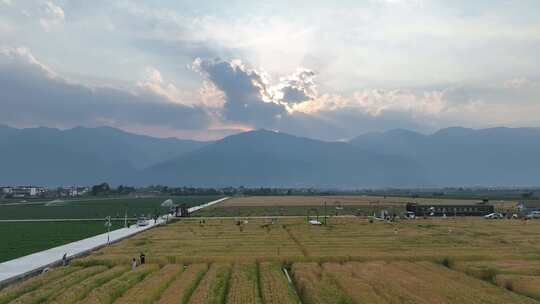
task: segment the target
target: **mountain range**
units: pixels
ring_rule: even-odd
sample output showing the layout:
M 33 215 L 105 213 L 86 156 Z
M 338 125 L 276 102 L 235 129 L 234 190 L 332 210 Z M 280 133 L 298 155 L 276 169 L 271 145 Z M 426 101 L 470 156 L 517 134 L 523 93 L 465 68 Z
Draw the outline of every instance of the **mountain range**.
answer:
M 162 184 L 172 186 L 203 186 L 208 187 L 249 186 L 344 188 L 419 187 L 454 186 L 540 186 L 540 128 L 496 128 L 477 130 L 462 128 L 449 128 L 427 135 L 411 131 L 401 130 L 363 134 L 347 142 L 328 142 L 265 130 L 258 130 L 233 135 L 217 141 L 206 142 L 169 138 L 165 139 L 133 134 L 110 127 L 86 128 L 81 127 L 65 130 L 46 128 L 18 129 L 0 125 L 0 184 L 28 184 L 52 186 L 67 185 L 89 185 L 105 181 L 113 184 L 136 185 Z

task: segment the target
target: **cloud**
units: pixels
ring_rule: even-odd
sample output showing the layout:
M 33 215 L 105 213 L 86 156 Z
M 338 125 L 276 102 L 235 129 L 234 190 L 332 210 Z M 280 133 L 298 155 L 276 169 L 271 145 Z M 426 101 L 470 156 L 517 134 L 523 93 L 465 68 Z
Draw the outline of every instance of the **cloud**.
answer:
M 160 71 L 154 67 L 147 67 L 145 71 L 146 75 L 145 79 L 137 82 L 137 87 L 160 96 L 166 99 L 171 102 L 180 103 L 178 104 L 189 103 L 187 98 L 185 99 L 186 95 L 177 88 L 174 84 L 165 82 Z
M 374 130 L 378 128 L 411 127 L 418 128 L 420 124 L 414 121 L 420 117 L 435 116 L 444 111 L 447 105 L 444 91 L 419 92 L 403 90 L 368 90 L 358 91 L 348 97 L 340 94 L 319 94 L 315 80 L 315 74 L 312 70 L 301 68 L 272 82 L 270 75 L 263 71 L 252 68 L 239 60 L 210 60 L 196 59 L 191 67 L 203 75 L 206 83 L 211 83 L 215 88 L 223 93 L 224 101 L 220 118 L 226 122 L 230 121 L 244 123 L 256 128 L 267 128 L 317 138 L 330 139 L 347 138 L 367 130 Z
M 198 58 L 193 63 L 193 69 L 201 73 L 219 89 L 223 92 L 225 101 L 223 107 L 223 117 L 227 120 L 235 122 L 246 122 L 254 125 L 265 126 L 272 125 L 274 121 L 281 115 L 286 114 L 286 110 L 284 106 L 273 101 L 272 96 L 268 89 L 268 81 L 264 74 L 248 67 L 238 60 L 229 61 L 217 60 L 203 60 Z
M 394 88 L 384 89 L 368 88 L 354 91 L 349 94 L 319 92 L 315 77 L 316 75 L 312 70 L 301 68 L 290 74 L 273 81 L 271 75 L 262 70 L 252 68 L 239 60 L 208 60 L 196 59 L 192 67 L 206 77 L 204 81 L 210 83 L 218 90 L 223 92 L 224 100 L 221 119 L 244 123 L 256 128 L 266 128 L 323 139 L 348 138 L 364 132 L 404 128 L 422 131 L 432 131 L 449 126 L 460 125 L 468 127 L 489 127 L 499 125 L 517 126 L 538 124 L 533 123 L 538 107 L 534 101 L 539 94 L 531 80 L 517 78 L 504 82 L 504 86 L 478 84 L 441 86 L 437 88 Z M 508 88 L 524 88 L 528 90 L 508 90 Z M 511 117 L 504 115 L 508 112 L 515 113 Z
M 45 125 L 49 126 L 66 127 L 81 125 L 110 125 L 120 127 L 128 127 L 133 125 L 153 127 L 157 126 L 180 130 L 203 129 L 210 126 L 212 119 L 204 109 L 173 102 L 165 96 L 145 87 L 136 87 L 131 90 L 119 88 L 112 86 L 91 86 L 74 82 L 60 76 L 47 66 L 36 59 L 27 48 L 5 48 L 0 50 L 0 90 L 2 94 L 0 101 L 1 108 L 0 115 L 0 121 L 9 124 L 23 126 Z M 159 83 L 160 78 L 155 73 L 151 80 Z
M 41 61 L 27 48 L 1 48 L 0 53 L 0 88 L 2 92 L 0 122 L 19 126 L 40 125 L 67 127 L 78 125 L 110 125 L 146 134 L 211 138 L 256 128 L 266 128 L 316 138 L 333 140 L 349 138 L 364 132 L 403 128 L 421 131 L 431 131 L 444 127 L 458 125 L 470 127 L 538 125 L 536 113 L 540 111 L 535 102 L 540 90 L 532 78 L 518 77 L 490 84 L 458 84 L 413 88 L 384 88 L 368 87 L 347 92 L 329 92 L 319 87 L 319 75 L 309 68 L 298 68 L 282 75 L 271 75 L 263 69 L 254 67 L 241 60 L 195 59 L 189 67 L 203 77 L 198 87 L 186 89 L 171 78 L 172 73 L 158 64 L 145 66 L 144 77 L 128 85 L 108 84 L 93 85 L 65 77 Z
M 65 18 L 65 14 L 63 8 L 56 4 L 51 1 L 46 1 L 43 5 L 43 11 L 39 20 L 40 24 L 45 31 L 49 31 L 52 27 L 63 23 Z
M 298 68 L 296 72 L 290 75 L 280 78 L 279 84 L 272 87 L 270 89 L 274 94 L 274 99 L 287 104 L 293 104 L 315 99 L 318 94 L 314 79 L 316 74 L 311 70 L 303 68 Z
M 512 89 L 516 89 L 527 88 L 536 86 L 536 83 L 526 78 L 522 77 L 520 78 L 515 78 L 504 81 L 503 85 L 505 88 Z

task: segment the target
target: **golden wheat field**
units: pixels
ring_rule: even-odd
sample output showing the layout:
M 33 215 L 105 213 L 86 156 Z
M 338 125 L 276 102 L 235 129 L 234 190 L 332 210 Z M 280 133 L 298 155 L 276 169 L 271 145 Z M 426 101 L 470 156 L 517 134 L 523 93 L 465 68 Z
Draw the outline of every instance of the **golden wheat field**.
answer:
M 306 218 L 258 219 L 186 219 L 152 229 L 94 252 L 88 256 L 74 260 L 70 267 L 61 267 L 12 285 L 0 291 L 0 304 L 15 303 L 258 303 L 262 304 L 287 303 L 535 303 L 540 303 L 540 221 L 500 220 L 488 220 L 469 218 L 428 219 L 370 223 L 367 219 L 350 217 L 330 217 L 325 225 L 317 226 L 309 225 Z M 131 270 L 130 261 L 143 251 L 147 258 L 147 264 Z
M 235 197 L 227 200 L 221 203 L 198 212 L 198 216 L 209 217 L 262 216 L 294 216 L 305 215 L 309 212 L 314 213 L 333 215 L 371 215 L 379 212 L 384 209 L 393 214 L 400 214 L 404 212 L 406 204 L 415 202 L 420 204 L 441 205 L 477 204 L 483 202 L 478 199 L 417 198 L 407 197 L 400 197 L 368 196 L 364 195 L 348 196 L 342 195 L 340 196 L 283 196 Z M 515 209 L 518 202 L 512 201 L 497 200 L 489 202 L 499 211 L 504 212 Z
M 283 206 L 294 205 L 299 206 L 306 205 L 311 206 L 324 204 L 325 202 L 330 206 L 335 203 L 339 203 L 343 205 L 367 205 L 371 204 L 392 205 L 402 205 L 408 202 L 427 203 L 434 204 L 438 203 L 451 204 L 472 204 L 480 202 L 482 200 L 460 199 L 443 199 L 421 198 L 402 197 L 382 196 L 352 195 L 348 196 L 342 195 L 334 195 L 330 196 L 259 196 L 237 197 L 227 200 L 218 206 L 224 207 L 243 206 Z M 509 201 L 501 201 L 498 203 L 513 203 Z

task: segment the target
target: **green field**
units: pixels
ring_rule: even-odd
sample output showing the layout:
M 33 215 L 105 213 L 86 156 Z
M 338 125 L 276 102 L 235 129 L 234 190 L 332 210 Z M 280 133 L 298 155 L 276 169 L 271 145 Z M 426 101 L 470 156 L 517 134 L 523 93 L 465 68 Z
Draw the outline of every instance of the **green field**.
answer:
M 0 205 L 0 220 L 35 219 L 77 219 L 104 218 L 108 216 L 123 218 L 126 210 L 130 219 L 141 215 L 152 216 L 156 213 L 165 214 L 170 209 L 161 207 L 163 201 L 170 198 L 177 204 L 185 203 L 189 206 L 194 206 L 218 199 L 218 196 L 183 196 L 178 197 L 126 198 L 102 199 L 90 199 L 50 203 L 44 202 L 34 202 L 30 204 Z M 0 222 L 0 262 L 8 260 L 92 236 L 105 232 L 104 221 L 61 222 Z M 113 221 L 112 230 L 123 227 L 124 221 Z
M 68 243 L 96 235 L 107 232 L 103 222 L 99 221 L 82 221 L 80 222 L 41 222 L 7 223 L 0 223 L 0 237 L 1 241 L 0 252 L 0 262 L 12 259 L 29 254 Z M 113 227 L 110 229 L 115 229 L 123 227 L 123 222 L 113 222 Z
M 141 215 L 153 215 L 156 211 L 160 214 L 164 214 L 168 212 L 168 208 L 161 207 L 161 203 L 167 199 L 172 199 L 175 204 L 180 204 L 185 203 L 189 206 L 195 206 L 221 198 L 218 196 L 183 196 L 177 197 L 159 196 L 161 197 L 137 198 L 85 199 L 69 201 L 30 203 L 23 203 L 16 205 L 0 205 L 0 220 L 11 219 L 61 219 L 84 218 L 105 218 L 106 216 L 119 217 L 123 218 L 126 211 L 129 217 L 137 217 Z

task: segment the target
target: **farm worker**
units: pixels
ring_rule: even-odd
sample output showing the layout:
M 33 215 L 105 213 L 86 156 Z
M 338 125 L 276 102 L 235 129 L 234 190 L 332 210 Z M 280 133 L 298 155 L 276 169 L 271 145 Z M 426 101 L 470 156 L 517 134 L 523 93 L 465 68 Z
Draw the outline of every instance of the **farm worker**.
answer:
M 62 264 L 63 266 L 67 266 L 68 265 L 67 254 L 68 253 L 64 253 L 64 254 L 62 258 Z
M 132 261 L 132 270 L 135 270 L 137 266 L 137 262 L 135 258 L 133 258 Z
M 140 255 L 140 264 L 143 265 L 145 264 L 145 255 L 146 254 L 142 253 Z

